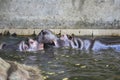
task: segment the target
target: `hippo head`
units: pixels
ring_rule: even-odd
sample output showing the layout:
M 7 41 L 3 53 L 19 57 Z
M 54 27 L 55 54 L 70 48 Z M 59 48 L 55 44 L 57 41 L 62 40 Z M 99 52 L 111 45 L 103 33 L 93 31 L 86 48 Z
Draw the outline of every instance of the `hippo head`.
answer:
M 27 51 L 29 47 L 28 46 L 25 42 L 26 41 L 21 41 L 19 44 L 19 51 Z
M 56 35 L 54 34 L 49 30 L 42 30 L 38 35 L 37 39 L 39 43 L 50 43 L 57 39 Z
M 19 51 L 34 51 L 43 50 L 44 48 L 44 44 L 42 43 L 38 43 L 37 41 L 30 38 L 29 37 L 28 41 L 21 41 L 19 44 Z

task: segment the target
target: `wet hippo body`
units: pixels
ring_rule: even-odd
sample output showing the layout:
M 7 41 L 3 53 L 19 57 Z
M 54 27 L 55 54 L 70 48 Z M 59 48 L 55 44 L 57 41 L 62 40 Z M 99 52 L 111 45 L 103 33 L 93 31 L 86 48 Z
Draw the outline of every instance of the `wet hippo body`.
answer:
M 92 49 L 93 50 L 95 51 L 108 49 L 112 49 L 118 52 L 120 51 L 120 41 L 118 40 L 111 40 L 111 39 L 106 41 L 105 39 L 98 39 L 94 41 Z
M 42 30 L 38 35 L 36 40 L 34 40 L 30 38 L 29 37 L 27 41 L 23 41 L 13 44 L 2 43 L 0 46 L 0 49 L 6 50 L 10 50 L 25 51 L 35 51 L 42 50 L 48 48 L 70 48 L 80 50 L 90 51 L 88 50 L 97 51 L 111 49 L 115 50 L 116 51 L 120 51 L 120 40 L 118 39 L 112 39 L 114 40 L 110 39 L 106 38 L 107 39 L 99 38 L 92 39 L 88 38 L 83 38 L 75 37 L 74 35 L 70 36 L 68 35 L 64 35 L 57 37 L 54 33 L 49 30 Z
M 7 50 L 18 50 L 19 45 L 15 43 L 16 44 L 5 43 L 1 43 L 0 48 L 0 49 Z
M 101 50 L 112 49 L 116 51 L 120 51 L 120 41 L 112 40 L 106 41 L 108 40 L 102 39 L 98 38 L 100 39 L 95 38 L 97 39 L 84 39 L 77 37 L 65 35 L 63 35 L 59 38 L 49 30 L 43 30 L 39 33 L 37 41 L 40 42 L 48 44 L 55 44 L 50 46 L 54 46 L 56 48 L 63 47 L 67 47 L 80 50 L 88 50 L 97 51 Z

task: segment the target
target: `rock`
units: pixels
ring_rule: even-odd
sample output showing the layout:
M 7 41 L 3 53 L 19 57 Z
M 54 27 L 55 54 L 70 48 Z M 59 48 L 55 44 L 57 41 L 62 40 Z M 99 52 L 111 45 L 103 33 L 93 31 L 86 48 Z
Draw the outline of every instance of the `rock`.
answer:
M 43 78 L 41 74 L 39 69 L 35 67 L 28 66 L 21 64 L 20 64 L 16 62 L 10 61 L 6 61 L 0 58 L 0 80 L 43 80 Z
M 10 64 L 4 61 L 4 60 L 0 58 L 0 80 L 6 80 L 7 78 L 7 71 L 9 70 L 10 66 Z

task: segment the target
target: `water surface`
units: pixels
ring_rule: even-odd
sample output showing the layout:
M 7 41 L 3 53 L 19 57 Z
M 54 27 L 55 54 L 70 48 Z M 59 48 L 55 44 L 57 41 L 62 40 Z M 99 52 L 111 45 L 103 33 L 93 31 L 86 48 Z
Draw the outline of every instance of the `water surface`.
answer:
M 15 61 L 28 65 L 35 66 L 39 67 L 46 80 L 120 80 L 120 53 L 112 50 L 108 50 L 96 52 L 89 51 L 89 52 L 77 50 L 69 49 L 46 49 L 48 50 L 44 50 L 36 52 L 27 52 L 11 51 L 13 50 L 8 51 L 4 50 L 0 50 L 0 57 L 4 58 L 3 59 Z M 27 39 L 24 37 L 16 37 L 18 38 L 10 37 L 1 37 L 0 40 L 0 42 L 15 43 L 16 41 L 16 43 L 24 39 Z

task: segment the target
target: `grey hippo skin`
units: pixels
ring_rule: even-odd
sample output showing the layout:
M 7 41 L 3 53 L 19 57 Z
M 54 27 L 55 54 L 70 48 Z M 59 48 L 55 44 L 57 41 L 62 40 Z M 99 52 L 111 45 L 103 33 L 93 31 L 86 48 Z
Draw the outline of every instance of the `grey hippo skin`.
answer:
M 94 39 L 85 39 L 73 36 L 63 35 L 61 37 L 57 37 L 54 33 L 49 30 L 42 30 L 38 35 L 37 40 L 39 43 L 43 43 L 50 46 L 51 47 L 59 48 L 60 47 L 67 47 L 80 50 L 84 50 L 89 51 L 87 50 L 98 51 L 103 50 L 112 49 L 116 51 L 120 51 L 120 41 L 118 40 L 111 40 L 107 41 L 104 39 L 99 39 L 101 38 L 97 39 L 98 38 Z

